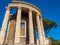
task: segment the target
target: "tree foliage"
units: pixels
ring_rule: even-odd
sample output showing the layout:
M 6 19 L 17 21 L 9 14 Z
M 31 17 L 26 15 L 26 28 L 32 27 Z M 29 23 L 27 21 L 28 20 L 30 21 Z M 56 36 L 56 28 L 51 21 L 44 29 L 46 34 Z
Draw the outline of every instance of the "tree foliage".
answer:
M 46 31 L 46 37 L 48 33 L 49 33 L 50 29 L 54 28 L 58 27 L 57 26 L 56 22 L 55 22 L 51 20 L 46 19 L 48 18 L 43 18 L 43 22 L 45 33 Z

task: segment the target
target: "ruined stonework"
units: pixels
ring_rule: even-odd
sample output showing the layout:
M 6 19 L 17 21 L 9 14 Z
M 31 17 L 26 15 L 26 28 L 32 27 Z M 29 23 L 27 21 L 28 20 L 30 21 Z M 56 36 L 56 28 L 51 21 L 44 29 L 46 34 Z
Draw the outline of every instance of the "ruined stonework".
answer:
M 3 21 L 2 27 L 0 33 L 0 45 L 6 45 L 4 44 L 9 45 L 28 45 L 26 44 L 31 45 L 48 45 L 44 42 L 46 41 L 44 33 L 43 25 L 42 18 L 42 14 L 40 10 L 35 6 L 29 3 L 18 1 L 20 0 L 16 1 L 18 0 L 13 0 L 12 3 L 7 6 L 5 17 Z M 15 8 L 16 9 L 16 13 L 14 14 L 10 14 L 10 11 Z M 38 31 L 39 36 L 38 34 L 39 37 L 37 41 L 36 37 L 36 28 Z
M 16 21 L 15 20 L 11 20 L 10 23 L 8 34 L 7 39 L 7 43 L 10 44 L 8 43 L 13 43 L 14 42 L 14 38 L 15 30 L 16 26 L 15 28 L 16 24 Z

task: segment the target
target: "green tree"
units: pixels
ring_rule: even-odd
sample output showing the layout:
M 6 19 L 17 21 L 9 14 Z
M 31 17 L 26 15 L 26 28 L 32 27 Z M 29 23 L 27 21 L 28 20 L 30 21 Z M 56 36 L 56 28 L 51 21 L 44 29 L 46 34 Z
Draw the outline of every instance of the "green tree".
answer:
M 47 37 L 48 32 L 49 34 L 50 29 L 54 28 L 58 27 L 57 26 L 56 22 L 55 22 L 51 20 L 46 19 L 48 18 L 43 18 L 43 24 L 46 37 Z
M 51 45 L 60 45 L 60 40 L 56 40 L 52 38 L 50 38 L 51 42 Z

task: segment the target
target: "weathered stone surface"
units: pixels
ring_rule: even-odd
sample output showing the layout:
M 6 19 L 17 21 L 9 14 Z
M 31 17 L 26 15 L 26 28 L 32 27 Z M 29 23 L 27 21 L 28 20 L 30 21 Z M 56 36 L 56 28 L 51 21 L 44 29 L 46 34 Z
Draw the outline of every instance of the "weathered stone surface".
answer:
M 15 33 L 16 21 L 15 20 L 11 20 L 10 22 L 9 33 L 8 31 L 7 43 L 9 44 L 14 42 L 14 37 Z
M 20 44 L 26 44 L 26 38 L 24 37 L 20 37 Z
M 21 28 L 20 33 L 21 36 L 25 36 L 25 24 L 22 24 Z
M 39 17 L 41 17 L 41 13 L 38 8 L 28 3 L 25 2 L 19 2 L 18 4 L 16 1 L 15 3 L 9 4 L 9 6 L 7 7 L 12 8 L 13 7 L 13 8 L 17 8 L 18 10 L 16 14 L 16 17 L 15 17 L 16 20 L 12 19 L 9 21 L 10 22 L 10 27 L 9 27 L 8 37 L 7 37 L 7 43 L 8 45 L 36 45 L 35 41 L 34 41 L 35 38 L 34 38 L 34 25 L 33 25 L 33 17 L 34 17 L 34 15 L 36 15 L 37 17 L 36 19 L 37 19 L 37 22 L 36 22 L 37 23 L 38 31 L 39 32 L 39 44 L 41 44 L 41 45 L 46 45 L 44 44 L 45 42 L 44 42 L 45 40 L 44 40 L 44 35 L 42 34 L 43 31 L 42 31 L 43 29 L 42 30 L 43 26 L 41 27 L 41 25 L 43 25 L 43 24 L 41 24 Z M 20 28 L 20 24 L 21 24 L 22 18 L 21 17 L 23 17 L 23 20 L 24 18 L 27 18 L 27 20 L 26 21 L 28 21 L 26 23 L 28 22 L 28 24 L 25 25 L 27 26 L 28 29 L 27 30 L 29 31 L 29 35 L 28 36 L 27 35 L 25 36 L 25 29 L 27 27 L 23 26 L 22 28 Z M 8 20 L 8 18 L 5 19 L 3 28 L 1 32 L 2 32 L 2 35 L 4 35 L 5 29 L 7 28 L 5 27 L 8 21 L 6 21 L 6 19 Z M 22 13 L 22 9 L 25 13 L 29 13 L 26 15 L 28 17 L 23 17 L 23 16 L 21 16 L 22 15 L 21 13 Z M 6 38 L 3 36 L 3 38 L 0 38 L 0 40 L 3 40 L 1 41 L 0 44 L 3 44 L 4 41 L 6 41 L 3 38 Z M 27 40 L 27 37 L 29 37 L 29 40 L 28 41 L 30 43 L 26 44 L 27 41 L 26 41 Z M 6 15 L 8 15 L 6 17 L 9 15 L 9 10 L 7 11 Z M 37 13 L 38 15 L 35 14 Z M 32 13 L 34 13 L 34 15 Z M 13 15 L 13 16 L 15 16 Z M 41 20 L 43 20 L 41 19 Z M 27 32 L 26 32 L 28 34 Z M 3 42 L 1 43 L 1 42 Z M 28 16 L 27 15 L 28 15 Z M 33 16 L 33 17 L 32 17 Z M 28 25 L 28 26 L 27 26 Z M 43 36 L 42 36 L 43 35 Z M 14 44 L 13 44 L 14 43 Z M 35 43 L 35 44 L 34 44 Z

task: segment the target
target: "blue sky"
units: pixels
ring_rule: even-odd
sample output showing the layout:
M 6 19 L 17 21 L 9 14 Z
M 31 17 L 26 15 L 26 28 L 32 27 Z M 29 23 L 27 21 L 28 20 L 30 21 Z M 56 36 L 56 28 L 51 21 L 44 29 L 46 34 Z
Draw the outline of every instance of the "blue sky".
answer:
M 58 26 L 57 27 L 55 30 L 54 28 L 52 29 L 51 30 L 48 35 L 49 36 L 57 40 L 60 40 L 60 0 L 23 0 L 29 2 L 37 6 L 41 11 L 44 18 L 49 18 L 47 19 L 52 20 L 56 22 Z M 0 0 L 0 28 L 1 28 L 4 17 L 6 9 L 5 7 L 9 5 L 8 4 L 12 2 L 12 0 Z

